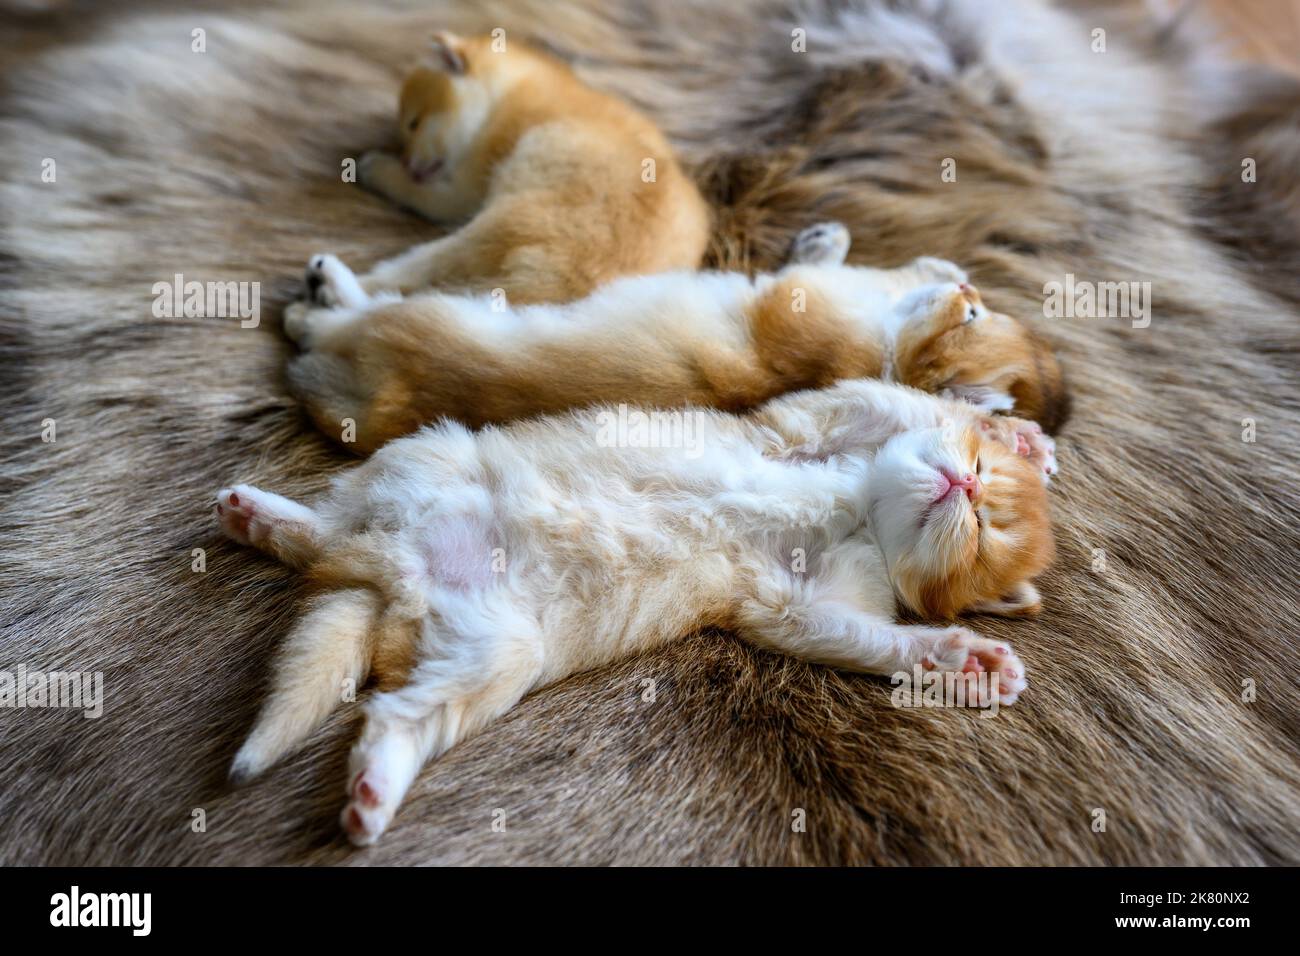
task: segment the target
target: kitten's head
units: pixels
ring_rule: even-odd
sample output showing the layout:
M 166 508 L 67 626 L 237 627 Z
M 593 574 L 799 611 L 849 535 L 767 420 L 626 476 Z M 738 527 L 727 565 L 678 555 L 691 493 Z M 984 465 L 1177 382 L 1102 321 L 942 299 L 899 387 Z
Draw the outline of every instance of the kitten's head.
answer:
M 417 67 L 408 75 L 401 90 L 398 119 L 402 145 L 402 159 L 412 177 L 419 181 L 430 179 L 462 158 L 484 125 L 496 100 L 527 70 L 542 62 L 541 56 L 512 38 L 507 46 L 503 40 L 487 35 L 466 38 L 447 32 L 434 33 Z
M 896 307 L 905 315 L 896 340 L 895 363 L 900 382 L 932 393 L 949 393 L 989 411 L 1013 411 L 1019 416 L 1036 420 L 1051 433 L 1063 423 L 1068 405 L 1061 370 L 1050 346 L 1039 336 L 1009 316 L 989 310 L 982 302 L 978 290 L 970 284 L 951 282 L 922 287 L 907 295 Z
M 870 487 L 871 519 L 898 597 L 914 611 L 930 617 L 946 618 L 970 610 L 1011 615 L 1034 614 L 1041 602 L 1031 580 L 1050 564 L 1054 552 L 1042 469 L 1016 453 L 994 435 L 982 435 L 972 426 L 949 425 L 939 428 L 915 430 L 892 437 L 875 456 Z

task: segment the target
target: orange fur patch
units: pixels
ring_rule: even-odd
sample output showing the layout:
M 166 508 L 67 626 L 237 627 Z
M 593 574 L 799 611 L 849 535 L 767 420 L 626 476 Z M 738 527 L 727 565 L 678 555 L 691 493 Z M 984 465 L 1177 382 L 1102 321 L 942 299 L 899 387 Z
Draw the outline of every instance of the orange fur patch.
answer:
M 949 303 L 923 322 L 910 324 L 899 331 L 895 360 L 899 381 L 933 393 L 957 385 L 984 385 L 1010 396 L 1015 402 L 1016 414 L 1039 422 L 1051 433 L 1062 423 L 1068 408 L 1062 372 L 1051 347 L 1039 336 L 1009 316 L 990 310 L 972 323 L 963 322 L 967 306 L 982 304 L 978 291 L 971 286 L 966 292 L 955 293 Z
M 621 275 L 698 267 L 710 236 L 710 210 L 656 125 L 625 102 L 585 85 L 565 63 L 512 38 L 504 52 L 492 51 L 492 37 L 454 38 L 466 70 L 456 76 L 422 66 L 407 77 L 400 99 L 399 120 L 406 154 L 429 120 L 466 107 L 456 84 L 473 84 L 491 105 L 482 129 L 462 163 L 478 173 L 476 179 L 485 191 L 489 182 L 498 190 L 480 215 L 490 216 L 490 227 L 461 231 L 467 247 L 455 275 L 456 282 L 503 288 L 512 302 L 563 301 L 582 297 L 599 284 Z M 513 159 L 509 180 L 496 184 L 492 178 L 499 166 Z

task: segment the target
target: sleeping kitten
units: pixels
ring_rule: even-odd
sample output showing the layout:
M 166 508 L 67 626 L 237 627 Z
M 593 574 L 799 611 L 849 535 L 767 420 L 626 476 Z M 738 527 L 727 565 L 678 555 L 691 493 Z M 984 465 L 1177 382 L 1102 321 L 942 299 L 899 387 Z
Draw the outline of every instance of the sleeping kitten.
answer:
M 407 78 L 400 96 L 401 158 L 382 152 L 365 153 L 357 168 L 362 184 L 435 221 L 469 221 L 462 229 L 381 263 L 358 281 L 366 292 L 410 292 L 434 286 L 490 291 L 499 287 L 513 302 L 560 301 L 580 297 L 600 283 L 624 274 L 698 267 L 711 226 L 707 206 L 654 123 L 627 104 L 584 85 L 565 64 L 514 39 L 464 38 L 441 32 L 432 38 L 431 57 Z M 330 290 L 308 274 L 308 293 L 322 304 L 331 304 Z
M 341 687 L 374 676 L 380 688 L 365 702 L 366 726 L 352 753 L 343 826 L 356 844 L 372 843 L 385 829 L 422 764 L 513 707 L 526 693 L 563 677 L 662 645 L 703 627 L 725 627 L 755 644 L 828 665 L 881 675 L 922 667 L 997 673 L 1000 703 L 1011 704 L 1026 687 L 1025 668 L 1010 648 L 959 627 L 896 624 L 898 605 L 935 619 L 970 611 L 1012 614 L 1036 613 L 1041 600 L 1030 582 L 1052 559 L 1045 485 L 1054 446 L 1033 422 L 983 416 L 973 406 L 878 382 L 855 381 L 780 398 L 743 417 L 691 409 L 695 451 L 611 439 L 608 408 L 472 431 L 448 422 L 394 442 L 336 479 L 333 491 L 312 508 L 242 484 L 218 493 L 216 510 L 225 533 L 309 574 L 322 588 L 286 639 L 269 699 L 231 769 L 237 779 L 257 774 L 299 744 L 339 702 Z
M 689 404 L 737 411 L 789 391 L 827 385 L 844 378 L 877 377 L 965 399 L 986 410 L 1013 410 L 1022 416 L 1054 422 L 1062 394 L 1060 370 L 1050 349 L 1024 326 L 986 308 L 960 268 L 939 259 L 922 259 L 894 270 L 845 266 L 848 230 L 833 222 L 804 231 L 795 245 L 792 263 L 777 273 L 751 279 L 740 273 L 669 273 L 618 279 L 571 304 L 510 307 L 492 297 L 431 293 L 401 300 L 388 296 L 372 297 L 344 265 L 332 257 L 318 257 L 312 267 L 338 307 L 327 309 L 296 303 L 286 312 L 284 330 L 304 351 L 289 366 L 289 379 L 321 430 L 339 439 L 348 420 L 347 446 L 362 453 L 445 416 L 476 426 L 605 402 L 667 407 Z

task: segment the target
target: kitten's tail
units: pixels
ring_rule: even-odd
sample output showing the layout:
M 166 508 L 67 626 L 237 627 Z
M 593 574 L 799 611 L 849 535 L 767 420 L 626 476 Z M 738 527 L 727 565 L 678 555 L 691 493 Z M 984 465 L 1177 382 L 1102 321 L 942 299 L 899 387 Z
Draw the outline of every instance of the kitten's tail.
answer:
M 290 632 L 277 664 L 273 687 L 252 731 L 233 761 L 229 775 L 236 783 L 256 776 L 303 741 L 347 695 L 354 694 L 369 670 L 373 647 L 371 634 L 381 610 L 381 596 L 367 588 L 350 588 L 331 592 L 315 599 Z

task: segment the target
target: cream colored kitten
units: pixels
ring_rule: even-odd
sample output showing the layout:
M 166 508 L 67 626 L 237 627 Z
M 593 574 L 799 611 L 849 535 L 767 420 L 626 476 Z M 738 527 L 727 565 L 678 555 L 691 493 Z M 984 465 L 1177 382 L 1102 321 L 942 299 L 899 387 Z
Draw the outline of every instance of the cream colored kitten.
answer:
M 775 274 L 672 272 L 618 279 L 571 303 L 519 306 L 490 295 L 369 296 L 347 266 L 330 256 L 312 262 L 337 308 L 295 304 L 285 313 L 285 331 L 304 352 L 290 362 L 289 379 L 320 428 L 353 451 L 365 452 L 430 422 L 449 416 L 474 427 L 606 402 L 661 407 L 696 405 L 741 412 L 787 391 L 824 386 L 845 378 L 876 377 L 967 399 L 980 406 L 1053 421 L 1062 392 L 1059 368 L 1049 348 L 1013 319 L 989 310 L 957 265 L 924 257 L 903 268 L 887 270 L 843 265 L 849 232 L 830 222 L 802 232 L 791 265 Z
M 1052 558 L 1043 470 L 1053 445 L 1032 422 L 984 417 L 971 406 L 891 384 L 858 381 L 781 398 L 742 418 L 710 410 L 687 410 L 659 440 L 619 425 L 635 420 L 627 409 L 593 409 L 473 432 L 458 424 L 445 423 L 391 443 L 337 479 L 331 492 L 311 508 L 242 484 L 218 493 L 217 509 L 224 532 L 308 573 L 322 588 L 286 639 L 269 699 L 231 769 L 236 778 L 258 773 L 297 745 L 339 703 L 341 686 L 373 677 L 380 688 L 365 701 L 366 726 L 352 753 L 343 826 L 355 844 L 371 843 L 383 832 L 423 763 L 502 714 L 534 688 L 712 626 L 726 628 L 759 645 L 834 666 L 884 675 L 921 665 L 951 671 L 986 669 L 999 675 L 1001 703 L 1012 703 L 1026 686 L 1024 667 L 1008 646 L 978 637 L 964 627 L 904 625 L 894 619 L 899 605 L 938 619 L 973 609 L 1015 615 L 1036 612 L 1040 600 L 1030 581 Z

